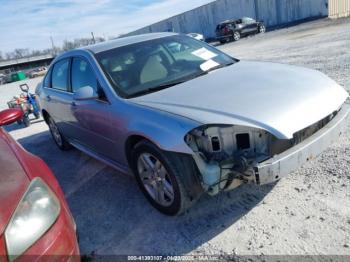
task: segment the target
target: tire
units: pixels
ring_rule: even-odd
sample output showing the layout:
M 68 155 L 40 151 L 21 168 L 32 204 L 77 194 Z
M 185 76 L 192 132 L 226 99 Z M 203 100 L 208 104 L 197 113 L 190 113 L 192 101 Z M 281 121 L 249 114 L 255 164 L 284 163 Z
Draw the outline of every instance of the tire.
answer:
M 163 151 L 153 144 L 146 140 L 141 140 L 134 148 L 131 154 L 131 167 L 141 190 L 152 206 L 164 214 L 169 215 L 178 215 L 184 212 L 192 206 L 199 198 L 203 192 L 200 184 L 198 172 L 192 157 L 187 155 Z
M 25 127 L 29 127 L 31 124 L 30 120 L 28 116 L 24 116 L 22 122 L 23 120 L 23 123 Z
M 240 40 L 241 36 L 240 32 L 237 31 L 233 33 L 232 38 L 235 42 L 236 41 Z
M 48 117 L 48 123 L 51 135 L 56 144 L 59 148 L 60 149 L 64 151 L 71 149 L 72 146 L 69 143 L 64 137 L 59 130 L 54 120 L 49 116 Z
M 266 31 L 266 27 L 263 25 L 259 25 L 258 30 L 259 33 L 265 33 Z

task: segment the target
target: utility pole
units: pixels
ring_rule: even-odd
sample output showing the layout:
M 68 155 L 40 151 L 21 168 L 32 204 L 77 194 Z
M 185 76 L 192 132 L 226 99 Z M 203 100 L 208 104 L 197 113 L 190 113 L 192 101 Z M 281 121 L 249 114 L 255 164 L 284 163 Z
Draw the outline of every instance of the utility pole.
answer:
M 93 32 L 91 32 L 92 40 L 94 45 L 96 43 L 95 38 Z
M 55 57 L 56 54 L 56 50 L 52 36 L 50 36 L 51 43 L 52 45 L 53 54 Z

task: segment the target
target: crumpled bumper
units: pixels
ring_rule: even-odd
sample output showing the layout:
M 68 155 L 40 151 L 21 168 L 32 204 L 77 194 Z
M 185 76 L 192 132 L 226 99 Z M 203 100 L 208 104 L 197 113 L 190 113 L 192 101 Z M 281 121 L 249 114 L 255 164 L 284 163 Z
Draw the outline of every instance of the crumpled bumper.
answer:
M 261 185 L 273 182 L 287 175 L 301 166 L 306 162 L 314 158 L 321 153 L 335 141 L 342 133 L 349 123 L 350 107 L 349 101 L 346 101 L 343 105 L 341 109 L 333 119 L 328 124 L 311 136 L 300 143 L 285 151 L 284 152 L 254 166 L 256 183 Z

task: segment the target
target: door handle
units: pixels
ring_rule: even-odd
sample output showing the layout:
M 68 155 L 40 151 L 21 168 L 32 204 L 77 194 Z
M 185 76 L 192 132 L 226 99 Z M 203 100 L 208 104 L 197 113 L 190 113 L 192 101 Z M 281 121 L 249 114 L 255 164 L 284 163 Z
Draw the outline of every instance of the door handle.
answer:
M 47 101 L 51 101 L 51 96 L 49 95 L 47 95 L 46 98 Z

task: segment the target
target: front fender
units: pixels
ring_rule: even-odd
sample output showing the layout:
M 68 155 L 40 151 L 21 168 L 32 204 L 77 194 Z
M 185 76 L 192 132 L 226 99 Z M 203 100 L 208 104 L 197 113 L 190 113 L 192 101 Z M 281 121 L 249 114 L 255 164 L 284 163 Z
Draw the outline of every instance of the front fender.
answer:
M 147 139 L 158 146 L 162 150 L 188 154 L 193 154 L 192 149 L 185 143 L 184 138 L 187 133 L 193 129 L 201 125 L 201 123 L 176 115 L 162 111 L 155 112 L 149 109 L 146 109 L 139 113 L 139 117 L 134 121 L 130 121 L 128 127 L 127 138 L 133 136 L 139 136 Z

